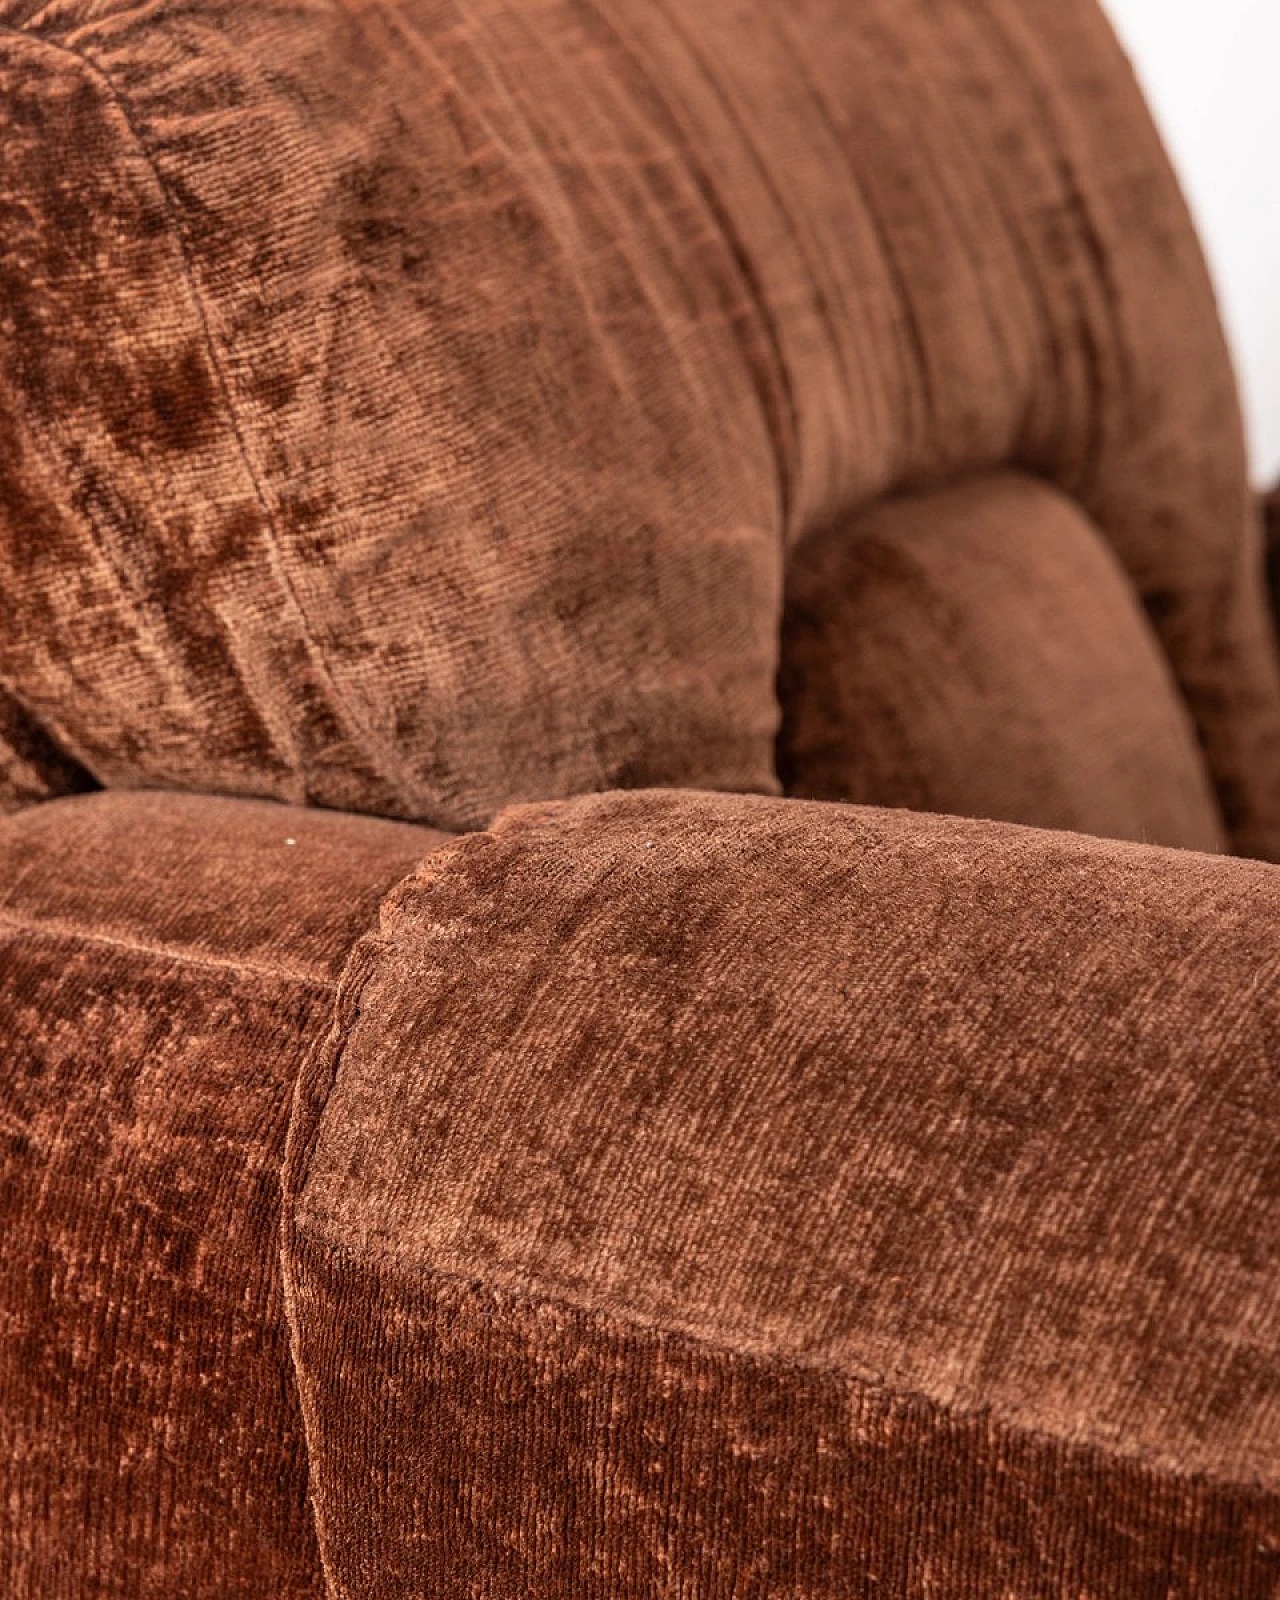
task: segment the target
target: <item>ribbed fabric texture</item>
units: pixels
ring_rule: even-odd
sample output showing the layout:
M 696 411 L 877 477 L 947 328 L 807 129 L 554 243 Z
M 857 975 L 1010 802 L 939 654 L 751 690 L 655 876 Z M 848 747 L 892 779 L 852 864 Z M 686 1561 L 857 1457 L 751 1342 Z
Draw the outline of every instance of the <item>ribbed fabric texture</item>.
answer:
M 1280 1590 L 1280 872 L 1280 714 L 1274 509 L 1250 493 L 1234 382 L 1198 243 L 1130 70 L 1094 0 L 0 0 L 0 1473 L 0 1592 L 21 1600 L 1272 1600 Z
M 773 790 L 774 679 L 785 552 L 804 536 L 893 492 L 1008 465 L 1044 478 L 1077 501 L 1107 539 L 1150 614 L 1194 719 L 1234 843 L 1248 854 L 1280 856 L 1280 690 L 1232 375 L 1198 245 L 1130 71 L 1094 0 L 857 1 L 404 0 L 392 4 L 0 0 L 0 98 L 5 128 L 0 276 L 0 680 L 62 757 L 14 780 L 59 789 L 82 771 L 101 783 L 256 793 L 469 828 L 511 801 L 646 784 Z
M 1269 866 L 1033 830 L 811 803 L 647 792 L 524 809 L 435 855 L 385 902 L 379 927 L 352 954 L 330 1043 L 305 1073 L 286 1160 L 286 1271 L 320 1538 L 334 1593 L 350 1600 L 420 1596 L 639 1597 L 1104 1596 L 1262 1600 L 1280 1585 L 1280 1192 L 1277 1188 L 1280 874 Z

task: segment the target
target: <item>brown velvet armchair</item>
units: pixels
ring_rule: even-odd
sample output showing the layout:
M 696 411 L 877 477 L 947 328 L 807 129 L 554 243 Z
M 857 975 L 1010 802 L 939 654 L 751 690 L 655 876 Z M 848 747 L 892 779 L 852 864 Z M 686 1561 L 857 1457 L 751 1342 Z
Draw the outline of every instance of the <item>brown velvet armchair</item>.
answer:
M 1129 68 L 1093 0 L 0 0 L 0 1592 L 14 1600 L 1033 1600 L 1260 1600 L 1280 1594 L 1280 869 L 1280 660 L 1232 373 L 1196 239 Z

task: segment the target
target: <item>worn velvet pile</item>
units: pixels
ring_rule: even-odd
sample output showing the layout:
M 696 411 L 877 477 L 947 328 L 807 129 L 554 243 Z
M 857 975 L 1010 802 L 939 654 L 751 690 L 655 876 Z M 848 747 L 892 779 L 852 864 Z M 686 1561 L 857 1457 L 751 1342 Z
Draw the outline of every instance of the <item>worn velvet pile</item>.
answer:
M 279 1268 L 280 1172 L 294 1084 L 313 1038 L 324 1034 L 347 949 L 376 915 L 379 900 L 436 842 L 426 831 L 395 823 L 202 796 L 95 795 L 28 809 L 0 829 L 0 1124 L 4 1169 L 0 1254 L 0 1593 L 17 1597 L 291 1597 L 323 1594 L 306 1494 L 306 1460 L 290 1368 Z
M 1276 1131 L 1280 1124 L 1280 874 L 1263 865 L 883 810 L 647 792 L 524 809 L 433 856 L 391 896 L 345 972 L 336 1029 L 304 1077 L 286 1165 L 286 1269 L 321 1544 L 341 1595 L 453 1595 L 1272 1595 L 1280 1583 L 1280 1301 Z
M 1150 654 L 1162 648 L 1190 712 L 1230 831 L 1246 852 L 1280 854 L 1280 684 L 1257 579 L 1257 524 L 1246 480 L 1235 390 L 1198 245 L 1131 76 L 1094 0 L 803 0 L 800 4 L 537 0 L 0 1 L 0 93 L 5 133 L 0 250 L 0 490 L 11 535 L 0 543 L 0 680 L 6 688 L 11 803 L 87 782 L 259 794 L 460 827 L 483 825 L 505 804 L 618 785 L 773 790 L 774 677 L 783 588 L 858 539 L 857 517 L 875 500 L 1013 467 L 1071 499 L 1011 502 L 999 478 L 979 519 L 1005 547 L 1105 543 L 1155 631 L 1128 617 L 1094 669 L 1077 591 L 1053 573 L 1065 683 L 1118 669 L 1128 698 L 1093 815 L 1032 775 L 1016 818 L 1184 841 L 1212 830 Z M 919 668 L 885 636 L 865 692 L 842 690 L 854 719 L 793 742 L 790 773 L 802 791 L 829 787 L 830 748 L 882 724 L 881 698 Z M 1011 757 L 1071 769 L 1078 750 L 1031 665 Z M 1017 580 L 969 594 L 961 573 L 931 569 L 914 586 L 1007 631 Z M 1169 816 L 1131 799 L 1134 769 L 1171 767 Z M 886 792 L 858 796 L 896 804 L 920 791 L 908 764 L 872 762 Z M 959 707 L 990 704 L 971 665 Z
M 1250 492 L 1234 381 L 1198 244 L 1137 86 L 1093 0 L 0 0 L 0 962 L 0 1592 L 17 1600 L 935 1600 L 1275 1600 L 1280 1563 L 1280 509 Z

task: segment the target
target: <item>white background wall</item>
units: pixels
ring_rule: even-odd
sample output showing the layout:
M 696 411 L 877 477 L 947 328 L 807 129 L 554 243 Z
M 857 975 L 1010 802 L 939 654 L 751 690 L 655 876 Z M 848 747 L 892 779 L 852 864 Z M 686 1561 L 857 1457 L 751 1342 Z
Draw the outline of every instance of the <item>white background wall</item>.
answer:
M 1104 0 L 1143 81 L 1197 216 L 1217 282 L 1220 301 L 1233 345 L 1249 418 L 1255 476 L 1269 483 L 1280 475 L 1280 0 Z

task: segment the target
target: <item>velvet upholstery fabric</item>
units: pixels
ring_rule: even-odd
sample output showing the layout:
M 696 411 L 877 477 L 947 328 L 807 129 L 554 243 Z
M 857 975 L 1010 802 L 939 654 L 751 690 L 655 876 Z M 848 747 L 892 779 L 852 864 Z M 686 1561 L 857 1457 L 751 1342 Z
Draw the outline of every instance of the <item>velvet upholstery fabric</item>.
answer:
M 1094 0 L 709 1 L 683 9 L 651 0 L 199 0 L 140 5 L 130 0 L 0 0 L 0 101 L 5 126 L 0 231 L 0 678 L 64 758 L 102 783 L 258 793 L 463 827 L 485 822 L 503 803 L 618 784 L 772 789 L 773 682 L 784 553 L 805 534 L 890 493 L 1007 465 L 1041 476 L 1077 500 L 1111 545 L 1146 606 L 1191 710 L 1235 845 L 1280 856 L 1280 691 L 1233 381 L 1198 244 L 1128 66 Z
M 1280 860 L 1280 662 L 1232 375 L 1197 240 L 1130 71 L 1094 0 L 0 0 L 0 812 L 0 1195 L 0 1592 L 17 1600 L 651 1600 L 1260 1600 L 1280 1594 L 1280 870 L 1215 850 Z M 1038 829 L 779 798 L 778 759 L 790 789 L 1023 819 Z M 1052 831 L 1053 825 L 1201 848 L 1159 849 Z
M 1032 477 L 1002 472 L 888 501 L 806 537 L 790 561 L 781 651 L 779 771 L 787 794 L 995 819 L 1210 851 L 1223 848 L 1222 825 L 1184 704 L 1135 595 L 1106 545 L 1073 502 Z
M 334 1596 L 355 1600 L 424 1596 L 629 1597 L 970 1597 L 1264 1600 L 1280 1586 L 1280 872 L 1271 866 L 1024 828 L 789 800 L 643 792 L 525 808 L 436 853 L 390 897 L 348 964 L 332 1036 L 304 1073 L 286 1158 L 286 1280 L 322 1551 Z
M 428 831 L 394 823 L 212 798 L 106 794 L 49 803 L 0 822 L 0 1539 L 0 1592 L 9 1600 L 320 1600 L 325 1592 L 306 1498 L 307 1464 L 292 1380 L 278 1269 L 279 1172 L 295 1079 L 308 1049 L 327 1030 L 336 978 L 350 943 L 368 926 L 381 895 L 437 842 Z

